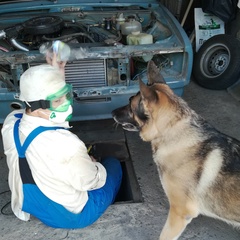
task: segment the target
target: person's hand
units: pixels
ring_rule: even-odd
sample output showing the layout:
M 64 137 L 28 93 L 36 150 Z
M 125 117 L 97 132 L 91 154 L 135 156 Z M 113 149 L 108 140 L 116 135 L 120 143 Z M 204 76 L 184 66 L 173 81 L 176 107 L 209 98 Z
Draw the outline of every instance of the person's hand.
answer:
M 58 67 L 63 74 L 64 76 L 65 74 L 65 67 L 67 62 L 59 61 L 61 62 L 57 61 L 57 54 L 54 52 L 47 52 L 46 57 L 46 59 L 47 63 L 55 67 Z

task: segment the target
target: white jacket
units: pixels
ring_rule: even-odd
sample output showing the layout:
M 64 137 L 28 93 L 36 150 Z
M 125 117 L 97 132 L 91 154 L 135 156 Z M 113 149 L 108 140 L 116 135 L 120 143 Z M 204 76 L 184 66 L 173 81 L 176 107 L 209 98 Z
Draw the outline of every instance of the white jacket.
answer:
M 65 129 L 58 129 L 56 130 L 50 130 L 40 133 L 30 144 L 26 152 L 26 157 L 36 184 L 39 188 L 47 197 L 60 204 L 73 213 L 80 213 L 88 199 L 87 191 L 100 188 L 105 184 L 106 178 L 106 169 L 99 163 L 92 162 L 89 156 L 85 145 L 76 135 Z M 17 119 L 14 114 L 19 113 L 23 113 L 19 128 L 19 133 L 21 144 L 22 144 L 31 131 L 40 126 L 57 126 L 69 128 L 68 122 L 61 124 L 56 124 L 44 119 L 30 116 L 25 114 L 23 110 L 17 110 L 9 114 L 5 120 L 2 129 L 3 144 L 9 170 L 9 175 L 8 179 L 11 192 L 12 192 L 11 201 L 12 210 L 17 217 L 25 221 L 29 220 L 30 216 L 21 210 L 23 202 L 22 182 L 20 177 L 18 161 L 18 156 L 14 141 L 13 132 L 13 126 Z

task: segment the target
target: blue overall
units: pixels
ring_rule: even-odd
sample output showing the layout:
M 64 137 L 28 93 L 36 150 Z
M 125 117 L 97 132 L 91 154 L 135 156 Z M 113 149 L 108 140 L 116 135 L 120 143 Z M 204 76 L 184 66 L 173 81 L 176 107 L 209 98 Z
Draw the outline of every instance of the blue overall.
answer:
M 102 161 L 103 166 L 106 168 L 107 173 L 107 177 L 105 185 L 99 189 L 88 191 L 88 200 L 85 206 L 81 212 L 76 214 L 69 211 L 61 205 L 51 200 L 42 193 L 36 184 L 32 176 L 25 154 L 26 150 L 33 139 L 42 132 L 48 130 L 55 130 L 62 127 L 43 127 L 41 126 L 33 130 L 28 136 L 22 146 L 19 139 L 19 133 L 18 128 L 22 114 L 16 114 L 15 116 L 19 118 L 14 125 L 14 138 L 19 157 L 19 165 L 20 173 L 23 184 L 23 194 L 24 198 L 22 208 L 22 210 L 34 216 L 48 226 L 56 228 L 82 228 L 90 225 L 95 222 L 114 201 L 120 187 L 122 178 L 122 171 L 120 162 L 116 159 L 111 157 L 107 158 Z

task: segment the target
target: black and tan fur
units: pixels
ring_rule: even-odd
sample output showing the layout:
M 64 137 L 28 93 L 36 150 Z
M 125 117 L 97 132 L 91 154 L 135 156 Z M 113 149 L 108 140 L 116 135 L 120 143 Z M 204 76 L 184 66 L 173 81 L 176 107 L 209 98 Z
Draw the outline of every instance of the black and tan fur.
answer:
M 148 77 L 149 85 L 145 85 L 140 79 L 140 92 L 130 98 L 129 105 L 117 109 L 112 112 L 114 120 L 126 130 L 131 131 L 139 131 L 141 138 L 145 141 L 151 142 L 153 157 L 157 167 L 162 185 L 169 200 L 170 208 L 167 220 L 160 236 L 160 240 L 177 240 L 181 234 L 189 223 L 200 214 L 219 219 L 240 228 L 240 143 L 239 141 L 221 133 L 214 128 L 192 110 L 183 99 L 175 95 L 165 82 L 152 60 L 148 65 Z

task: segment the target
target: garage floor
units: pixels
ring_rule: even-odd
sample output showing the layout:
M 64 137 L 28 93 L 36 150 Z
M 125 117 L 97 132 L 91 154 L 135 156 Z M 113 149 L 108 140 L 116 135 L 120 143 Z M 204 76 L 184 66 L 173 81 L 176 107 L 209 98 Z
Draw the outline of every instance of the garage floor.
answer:
M 137 133 L 124 132 L 120 127 L 116 128 L 112 119 L 109 120 L 74 123 L 73 131 L 82 139 L 88 143 L 109 143 L 114 144 L 108 149 L 114 149 L 116 154 L 121 160 L 124 168 L 125 178 L 120 194 L 115 204 L 111 206 L 98 221 L 91 226 L 84 229 L 73 230 L 57 229 L 53 229 L 45 226 L 33 217 L 29 222 L 24 222 L 17 219 L 12 213 L 8 205 L 4 207 L 10 200 L 10 195 L 7 180 L 8 171 L 2 148 L 2 144 L 0 144 L 0 207 L 2 210 L 0 214 L 0 240 L 60 240 L 64 239 L 73 240 L 81 239 L 88 240 L 157 240 L 166 218 L 168 210 L 168 203 L 160 184 L 155 165 L 152 160 L 150 145 L 141 141 Z M 226 91 L 216 91 L 204 89 L 192 82 L 186 87 L 183 97 L 189 104 L 194 109 L 218 129 L 240 140 L 240 103 L 235 99 Z M 240 240 L 240 232 L 225 223 L 205 217 L 200 216 L 189 225 L 180 239 L 207 240 Z M 100 153 L 104 148 L 100 146 Z

